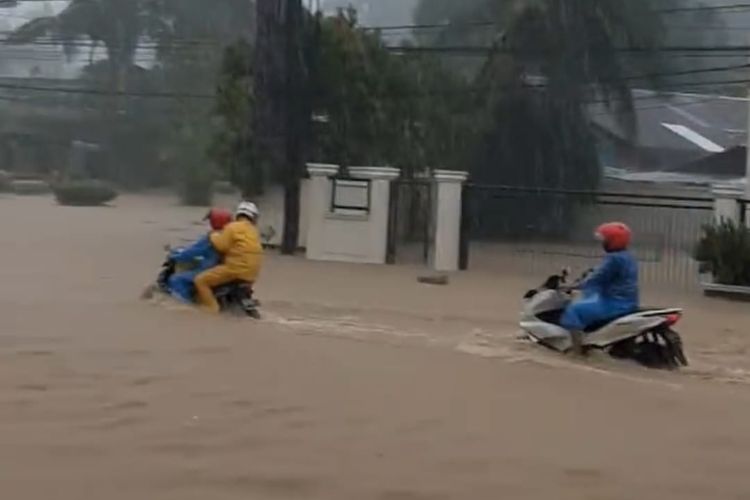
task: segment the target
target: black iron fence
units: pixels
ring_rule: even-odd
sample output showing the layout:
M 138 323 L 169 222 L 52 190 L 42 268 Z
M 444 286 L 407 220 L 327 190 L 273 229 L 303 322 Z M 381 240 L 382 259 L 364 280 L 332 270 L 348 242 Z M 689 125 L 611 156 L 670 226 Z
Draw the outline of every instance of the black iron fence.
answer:
M 433 185 L 429 180 L 415 179 L 401 179 L 392 183 L 389 213 L 389 228 L 387 252 L 387 261 L 392 264 L 413 264 L 426 263 L 429 259 L 430 243 L 433 232 L 433 218 L 432 214 L 433 206 Z
M 585 268 L 595 264 L 601 256 L 601 248 L 592 236 L 594 228 L 605 221 L 622 221 L 634 230 L 633 250 L 641 265 L 642 280 L 647 283 L 690 289 L 698 287 L 698 266 L 692 257 L 692 251 L 704 225 L 712 220 L 713 198 L 688 195 L 664 189 L 657 193 L 602 192 L 482 185 L 467 185 L 465 189 L 461 253 L 463 268 L 495 270 L 502 272 L 529 272 L 542 274 L 567 266 Z

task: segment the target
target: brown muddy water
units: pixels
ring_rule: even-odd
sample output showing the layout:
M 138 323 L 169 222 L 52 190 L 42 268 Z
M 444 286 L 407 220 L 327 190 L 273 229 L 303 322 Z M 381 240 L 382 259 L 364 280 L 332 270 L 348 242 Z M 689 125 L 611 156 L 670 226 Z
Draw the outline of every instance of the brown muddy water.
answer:
M 141 301 L 138 295 L 158 269 L 164 245 L 200 235 L 202 210 L 177 207 L 168 199 L 142 196 L 122 198 L 113 209 L 60 208 L 48 198 L 0 197 L 0 492 L 11 500 L 148 499 L 370 499 L 393 500 L 462 499 L 742 499 L 750 493 L 750 363 L 748 359 L 750 315 L 747 306 L 652 290 L 649 298 L 688 308 L 681 330 L 694 366 L 680 373 L 653 372 L 596 357 L 584 362 L 573 362 L 514 340 L 519 295 L 539 278 L 474 272 L 456 276 L 449 287 L 424 287 L 414 280 L 419 269 L 310 263 L 300 258 L 269 257 L 258 291 L 266 314 L 262 322 L 208 316 L 167 301 Z

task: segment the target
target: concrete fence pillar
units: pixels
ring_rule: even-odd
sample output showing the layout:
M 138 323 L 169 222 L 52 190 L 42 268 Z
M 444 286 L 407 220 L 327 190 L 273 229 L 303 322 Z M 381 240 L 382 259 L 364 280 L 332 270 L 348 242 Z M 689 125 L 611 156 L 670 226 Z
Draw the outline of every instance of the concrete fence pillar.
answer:
M 461 219 L 463 183 L 468 179 L 468 173 L 461 171 L 435 170 L 433 174 L 433 204 L 432 239 L 430 250 L 430 264 L 435 271 L 446 272 L 457 271 L 459 267 Z
M 310 178 L 308 183 L 307 198 L 307 212 L 306 216 L 307 222 L 306 251 L 307 257 L 315 259 L 324 253 L 325 245 L 325 231 L 326 217 L 330 210 L 331 190 L 331 179 L 338 174 L 340 167 L 337 165 L 327 164 L 309 163 L 307 168 Z
M 340 167 L 333 165 L 308 164 L 310 179 L 308 194 L 308 219 L 307 258 L 315 260 L 375 264 L 385 264 L 388 232 L 389 206 L 391 182 L 400 176 L 400 170 L 388 167 L 351 167 L 347 169 L 349 177 L 345 179 L 335 179 Z
M 744 194 L 744 189 L 739 186 L 731 184 L 715 184 L 712 189 L 714 200 L 714 220 L 718 223 L 724 220 L 731 221 L 737 223 L 744 220 L 744 214 L 742 213 L 745 207 L 742 201 Z

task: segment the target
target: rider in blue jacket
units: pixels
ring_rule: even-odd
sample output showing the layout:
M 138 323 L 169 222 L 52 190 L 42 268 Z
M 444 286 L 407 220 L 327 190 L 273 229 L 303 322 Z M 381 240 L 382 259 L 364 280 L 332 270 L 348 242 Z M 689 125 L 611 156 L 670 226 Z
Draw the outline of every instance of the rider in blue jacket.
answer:
M 574 350 L 580 353 L 583 333 L 589 327 L 601 322 L 611 320 L 637 311 L 639 306 L 638 265 L 636 259 L 628 250 L 632 234 L 627 225 L 620 223 L 607 223 L 599 227 L 595 232 L 596 236 L 602 243 L 606 254 L 600 266 L 577 287 L 583 291 L 583 297 L 568 306 L 561 319 L 561 326 L 571 332 Z
M 193 266 L 190 270 L 174 274 L 168 281 L 168 287 L 174 297 L 185 302 L 193 302 L 194 292 L 194 278 L 200 273 L 221 263 L 221 256 L 214 248 L 211 242 L 209 233 L 188 247 L 176 250 L 170 254 L 170 258 L 179 264 L 192 264 Z M 233 218 L 231 211 L 213 208 L 206 217 L 209 221 L 212 231 L 221 231 Z

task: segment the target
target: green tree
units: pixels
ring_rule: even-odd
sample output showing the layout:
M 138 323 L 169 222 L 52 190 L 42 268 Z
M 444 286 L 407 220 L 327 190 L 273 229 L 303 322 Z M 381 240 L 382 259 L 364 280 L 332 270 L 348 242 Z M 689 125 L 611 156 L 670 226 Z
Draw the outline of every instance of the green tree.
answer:
M 101 115 L 79 133 L 106 146 L 109 166 L 105 169 L 118 181 L 136 187 L 146 180 L 144 174 L 151 162 L 143 155 L 133 155 L 137 151 L 154 150 L 153 146 L 163 134 L 141 135 L 153 127 L 146 126 L 157 118 L 146 109 L 145 103 L 126 97 L 129 92 L 150 87 L 144 70 L 134 63 L 141 39 L 151 30 L 153 18 L 147 0 L 72 0 L 58 15 L 36 18 L 23 25 L 8 37 L 7 43 L 27 43 L 47 37 L 54 43 L 59 42 L 70 57 L 84 49 L 89 51 L 89 63 L 80 78 L 90 87 L 102 90 L 103 94 L 82 96 L 78 100 L 82 105 L 99 110 Z M 103 60 L 96 59 L 95 55 L 102 46 L 107 54 Z
M 304 73 L 301 89 L 302 99 L 295 102 L 302 114 L 307 159 L 350 166 L 361 165 L 397 165 L 409 175 L 428 167 L 455 168 L 462 166 L 471 127 L 471 94 L 465 81 L 428 57 L 392 54 L 375 33 L 359 28 L 353 10 L 348 10 L 327 18 L 308 17 L 305 22 L 303 59 Z M 281 71 L 259 76 L 259 70 L 278 63 L 279 54 L 254 50 L 247 43 L 238 43 L 226 50 L 217 88 L 216 113 L 221 123 L 210 153 L 215 161 L 227 167 L 233 181 L 248 195 L 258 192 L 267 181 L 287 186 L 298 182 L 303 172 L 286 166 L 285 153 L 277 147 L 289 124 L 284 120 L 290 104 L 282 99 L 287 95 L 285 82 L 271 79 Z M 264 117 L 262 122 L 250 120 L 249 116 Z M 264 66 L 258 57 L 269 57 Z M 259 96 L 259 83 L 266 88 Z
M 642 51 L 637 61 L 640 68 L 656 68 L 658 49 L 663 43 L 664 26 L 661 17 L 653 12 L 652 3 L 645 0 L 520 0 L 512 2 L 497 0 L 476 0 L 461 2 L 442 0 L 440 16 L 446 16 L 451 26 L 434 34 L 435 40 L 447 37 L 455 43 L 471 43 L 478 36 L 494 49 L 483 63 L 472 69 L 478 99 L 475 106 L 488 108 L 491 113 L 479 113 L 483 118 L 474 164 L 474 177 L 498 183 L 533 182 L 537 185 L 595 187 L 599 178 L 599 167 L 592 133 L 587 122 L 587 108 L 593 102 L 601 102 L 623 117 L 623 125 L 632 130 L 633 100 L 630 85 L 635 61 L 622 57 L 621 47 L 638 46 Z M 433 3 L 423 0 L 416 19 L 438 21 L 429 7 Z M 475 20 L 487 24 L 480 27 L 471 25 Z
M 665 43 L 663 19 L 653 11 L 653 3 L 646 0 L 521 0 L 509 2 L 500 0 L 442 1 L 440 18 L 430 8 L 434 2 L 423 0 L 416 17 L 423 22 L 448 22 L 448 26 L 429 35 L 429 43 L 435 45 L 477 45 L 490 47 L 489 53 L 481 63 L 463 58 L 452 61 L 452 67 L 473 79 L 475 126 L 465 162 L 470 167 L 474 181 L 492 184 L 577 189 L 596 189 L 601 175 L 595 139 L 587 115 L 592 103 L 599 103 L 617 114 L 626 130 L 634 132 L 632 82 L 633 74 L 650 74 L 665 70 L 657 50 Z M 576 209 L 568 200 L 550 199 L 541 204 L 539 198 L 521 209 L 517 199 L 510 203 L 490 199 L 481 201 L 480 211 L 487 217 L 496 216 L 506 224 L 505 233 L 539 232 L 541 222 L 548 222 L 549 234 L 566 228 Z M 639 47 L 638 57 L 624 57 L 622 47 Z M 502 214 L 515 213 L 511 219 Z
M 429 56 L 411 55 L 394 55 L 385 45 L 377 33 L 359 29 L 354 11 L 348 10 L 322 20 L 318 46 L 318 56 L 313 83 L 314 114 L 318 119 L 314 154 L 319 160 L 337 163 L 345 166 L 378 164 L 399 166 L 407 175 L 430 166 L 448 168 L 459 163 L 458 153 L 465 145 L 470 100 L 466 83 L 459 75 L 453 74 Z
M 71 0 L 64 10 L 54 16 L 39 17 L 29 21 L 8 36 L 6 43 L 23 43 L 32 42 L 46 36 L 50 36 L 59 41 L 69 55 L 78 52 L 82 45 L 80 41 L 87 38 L 93 43 L 87 46 L 93 61 L 93 56 L 97 48 L 103 46 L 106 50 L 110 79 L 113 90 L 123 91 L 125 87 L 128 68 L 132 66 L 139 41 L 148 30 L 149 20 L 146 0 Z
M 244 0 L 215 0 L 209 10 L 201 0 L 72 0 L 59 15 L 31 20 L 10 36 L 9 43 L 26 43 L 46 37 L 61 44 L 70 56 L 81 50 L 89 50 L 90 59 L 80 78 L 88 87 L 103 90 L 104 94 L 84 96 L 75 99 L 80 105 L 101 111 L 101 116 L 79 131 L 81 136 L 106 146 L 110 165 L 107 169 L 117 181 L 134 187 L 161 184 L 172 177 L 182 188 L 187 180 L 213 179 L 213 168 L 203 155 L 190 155 L 190 159 L 201 158 L 202 163 L 186 162 L 184 155 L 177 154 L 185 144 L 195 144 L 195 138 L 210 135 L 212 100 L 196 98 L 195 94 L 209 94 L 214 89 L 224 47 L 242 37 L 248 38 L 252 35 L 253 16 L 252 5 Z M 162 99 L 144 99 L 129 94 L 145 93 L 164 93 L 173 97 Z M 101 48 L 105 48 L 105 58 L 95 58 Z
M 259 157 L 254 140 L 252 115 L 254 96 L 254 85 L 252 55 L 252 48 L 247 42 L 241 41 L 228 47 L 225 51 L 216 93 L 215 113 L 221 121 L 214 136 L 210 152 L 212 158 L 222 169 L 234 184 L 240 188 L 244 196 L 251 196 L 261 193 L 268 180 L 267 166 Z
M 216 134 L 224 128 L 213 119 L 216 104 L 210 100 L 191 97 L 195 95 L 208 94 L 225 85 L 227 78 L 223 73 L 222 62 L 226 46 L 239 47 L 247 54 L 247 40 L 251 39 L 254 15 L 251 3 L 244 0 L 215 0 L 208 10 L 203 0 L 159 0 L 150 4 L 151 25 L 149 35 L 157 47 L 157 64 L 150 72 L 151 78 L 159 88 L 176 96 L 171 102 L 170 111 L 165 117 L 168 121 L 166 128 L 171 131 L 171 140 L 177 147 L 170 147 L 167 164 L 177 180 L 183 200 L 192 204 L 203 203 L 210 198 L 211 186 L 218 175 L 229 175 L 233 177 L 239 172 L 236 165 L 244 159 L 233 151 L 230 139 L 221 143 Z M 249 57 L 241 66 L 250 68 Z M 194 151 L 188 155 L 180 154 L 180 151 Z M 200 145 L 201 151 L 194 150 L 196 144 Z M 219 106 L 227 106 L 226 99 Z M 246 115 L 242 121 L 249 122 Z

